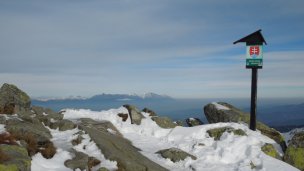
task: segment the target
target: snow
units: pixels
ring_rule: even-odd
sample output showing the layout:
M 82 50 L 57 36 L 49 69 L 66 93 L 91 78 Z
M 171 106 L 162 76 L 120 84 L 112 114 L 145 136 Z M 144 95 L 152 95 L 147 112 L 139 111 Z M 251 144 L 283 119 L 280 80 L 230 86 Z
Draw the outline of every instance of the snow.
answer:
M 0 125 L 0 134 L 5 133 L 6 132 L 5 125 L 1 124 Z
M 216 109 L 221 110 L 231 110 L 227 107 L 222 105 L 215 102 L 212 102 L 213 105 L 215 105 Z
M 161 128 L 149 117 L 147 113 L 141 113 L 147 117 L 141 121 L 141 125 L 130 124 L 129 117 L 126 122 L 122 122 L 121 118 L 116 115 L 119 113 L 128 113 L 127 109 L 121 106 L 120 108 L 107 111 L 103 111 L 99 112 L 87 110 L 78 110 L 66 109 L 64 116 L 65 119 L 77 119 L 86 117 L 96 120 L 106 120 L 112 122 L 117 129 L 138 148 L 142 149 L 141 153 L 153 161 L 170 170 L 179 171 L 189 171 L 193 170 L 202 171 L 237 171 L 247 171 L 251 170 L 251 164 L 256 166 L 255 170 L 266 171 L 276 170 L 277 171 L 296 171 L 299 170 L 283 162 L 265 155 L 261 150 L 261 147 L 266 143 L 274 144 L 278 148 L 280 147 L 271 139 L 263 135 L 259 132 L 252 131 L 245 125 L 234 123 L 222 123 L 203 125 L 192 127 L 178 127 L 171 129 L 165 129 Z M 173 147 L 178 148 L 197 157 L 197 161 L 187 157 L 185 160 L 175 163 L 167 159 L 162 158 L 159 154 L 154 153 L 160 150 Z M 227 126 L 237 129 L 241 129 L 245 131 L 248 136 L 238 136 L 231 133 L 224 133 L 218 142 L 207 133 L 207 130 Z M 229 108 L 216 103 L 214 103 L 219 110 L 229 110 Z
M 53 158 L 49 159 L 45 159 L 41 154 L 42 153 L 38 153 L 32 157 L 31 170 L 34 171 L 71 171 L 71 169 L 65 167 L 64 165 L 64 161 L 65 161 L 72 158 L 71 154 L 69 152 L 61 150 L 62 149 L 57 149 L 56 153 Z

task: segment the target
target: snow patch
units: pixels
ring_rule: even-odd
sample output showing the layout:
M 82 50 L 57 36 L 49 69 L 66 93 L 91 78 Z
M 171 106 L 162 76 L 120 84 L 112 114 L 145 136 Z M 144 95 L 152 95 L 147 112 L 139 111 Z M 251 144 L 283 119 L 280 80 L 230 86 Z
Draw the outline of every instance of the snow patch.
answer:
M 1 124 L 0 125 L 0 134 L 5 133 L 6 132 L 5 125 Z
M 32 157 L 31 170 L 34 171 L 73 171 L 70 169 L 65 167 L 64 165 L 64 161 L 65 161 L 72 158 L 71 154 L 68 152 L 61 149 L 57 149 L 56 153 L 53 158 L 49 159 L 45 159 L 41 154 L 42 153 L 38 153 Z
M 251 164 L 255 165 L 257 170 L 265 171 L 270 170 L 283 171 L 287 170 L 292 171 L 298 171 L 297 169 L 276 159 L 270 157 L 266 155 L 261 151 L 261 147 L 266 143 L 269 143 L 278 146 L 275 141 L 263 135 L 257 131 L 252 131 L 245 125 L 234 123 L 220 123 L 196 126 L 197 127 L 176 127 L 172 129 L 164 129 L 160 127 L 149 117 L 143 118 L 140 125 L 130 124 L 130 121 L 124 122 L 116 115 L 119 113 L 127 113 L 127 109 L 123 107 L 116 109 L 112 109 L 108 111 L 95 112 L 88 110 L 75 110 L 67 109 L 64 113 L 64 119 L 76 119 L 85 117 L 100 121 L 105 120 L 112 122 L 115 127 L 122 133 L 124 137 L 130 140 L 134 146 L 142 150 L 141 153 L 153 161 L 170 170 L 179 171 L 195 170 L 200 171 L 230 171 L 247 171 L 251 170 Z M 197 160 L 192 160 L 190 157 L 180 162 L 174 163 L 168 159 L 162 158 L 159 154 L 155 154 L 155 152 L 172 147 L 178 148 L 197 157 Z M 225 132 L 221 137 L 219 141 L 215 141 L 207 132 L 209 129 L 218 128 L 221 127 L 232 127 L 235 129 L 242 129 L 248 136 L 240 136 Z M 219 110 L 230 110 L 230 109 L 217 103 L 213 103 Z M 142 113 L 145 117 L 147 114 L 143 112 Z
M 216 109 L 221 110 L 229 110 L 231 109 L 227 107 L 222 105 L 215 102 L 212 102 L 213 105 L 215 105 Z

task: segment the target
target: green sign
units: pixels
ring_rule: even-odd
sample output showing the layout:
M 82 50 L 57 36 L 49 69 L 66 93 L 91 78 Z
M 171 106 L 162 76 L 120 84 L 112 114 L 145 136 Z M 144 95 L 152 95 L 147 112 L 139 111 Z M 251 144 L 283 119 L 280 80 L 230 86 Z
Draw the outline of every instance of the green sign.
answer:
M 246 68 L 262 68 L 263 64 L 263 49 L 262 47 L 264 46 L 258 45 L 250 45 L 252 46 L 247 46 L 246 51 Z

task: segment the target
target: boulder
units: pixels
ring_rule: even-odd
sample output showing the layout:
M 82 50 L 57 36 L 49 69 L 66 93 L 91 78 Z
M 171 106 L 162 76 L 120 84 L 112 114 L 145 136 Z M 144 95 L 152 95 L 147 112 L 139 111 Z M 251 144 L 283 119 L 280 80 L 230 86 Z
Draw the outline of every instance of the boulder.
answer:
M 177 148 L 170 148 L 168 149 L 161 150 L 157 152 L 156 153 L 161 155 L 163 158 L 167 158 L 171 160 L 171 161 L 175 163 L 176 162 L 183 160 L 184 160 L 188 157 L 193 158 L 191 159 L 195 160 L 198 158 L 188 153 Z
M 231 105 L 227 103 L 221 102 L 217 102 L 219 103 L 211 103 L 207 104 L 204 108 L 204 112 L 207 119 L 209 123 L 227 122 L 231 122 L 244 123 L 249 124 L 250 120 L 250 115 Z M 269 127 L 261 122 L 257 122 L 257 129 L 261 131 L 262 134 L 272 139 L 278 143 L 281 147 L 283 151 L 285 151 L 287 147 L 283 136 L 279 132 L 274 129 Z
M 141 113 L 135 106 L 126 104 L 127 105 L 123 105 L 123 107 L 125 107 L 128 111 L 131 121 L 131 124 L 136 123 L 134 124 L 140 125 L 142 118 L 145 118 Z
M 125 139 L 120 135 L 111 133 L 112 131 L 108 132 L 108 127 L 112 130 L 118 130 L 109 122 L 100 122 L 89 119 L 81 119 L 78 127 L 86 132 L 96 144 L 97 146 L 102 152 L 106 158 L 113 161 L 117 161 L 118 166 L 118 170 L 125 171 L 163 171 L 168 170 L 150 160 L 146 157 L 141 154 L 138 149 L 133 146 L 130 141 Z
M 42 152 L 40 153 L 46 158 L 52 158 L 56 152 L 56 149 L 53 144 L 50 140 L 52 137 L 48 129 L 44 127 L 44 125 L 36 119 L 34 118 L 29 117 L 25 120 L 23 120 L 19 118 L 16 118 L 8 119 L 6 123 L 6 130 L 11 134 L 18 140 L 20 141 L 21 145 L 27 149 L 28 153 L 32 156 L 38 152 Z
M 233 132 L 235 134 L 233 135 L 245 136 L 247 135 L 243 130 L 239 129 L 235 129 L 231 127 L 222 127 L 220 128 L 216 128 L 208 130 L 207 129 L 207 134 L 208 132 L 209 136 L 214 138 L 214 140 L 220 140 L 220 138 L 224 132 L 228 132 L 229 133 Z
M 203 125 L 203 122 L 198 118 L 187 118 L 186 121 L 187 125 L 190 127 L 201 125 Z
M 165 129 L 169 128 L 173 128 L 177 126 L 178 125 L 174 123 L 170 118 L 166 117 L 159 117 L 158 116 L 150 118 L 158 125 L 162 128 L 167 128 Z
M 28 153 L 26 149 L 22 147 L 15 145 L 10 145 L 0 144 L 0 150 L 2 154 L 2 158 L 5 155 L 7 157 L 5 161 L 1 161 L 0 164 L 0 170 L 5 170 L 26 171 L 30 171 L 31 169 L 31 159 L 28 155 Z
M 51 129 L 55 129 L 59 128 L 59 131 L 63 131 L 70 130 L 76 128 L 76 123 L 75 125 L 72 121 L 65 119 L 61 120 L 60 120 L 56 122 L 51 123 L 50 126 Z
M 304 171 L 304 131 L 303 131 L 295 134 L 290 141 L 290 142 L 286 151 L 283 158 L 285 162 L 286 162 L 303 171 Z
M 157 115 L 153 110 L 146 108 L 145 107 L 142 111 L 149 114 L 149 116 L 157 116 Z
M 101 163 L 100 162 L 98 159 L 97 159 L 93 157 L 90 157 L 86 154 L 82 152 L 79 152 L 74 150 L 73 152 L 75 156 L 73 159 L 68 160 L 64 162 L 65 166 L 69 168 L 74 170 L 78 169 L 83 170 L 87 170 L 87 171 L 91 170 L 91 168 Z
M 29 110 L 31 105 L 31 101 L 29 96 L 24 92 L 15 86 L 15 85 L 4 83 L 0 89 L 0 114 L 12 114 L 17 113 L 23 111 Z
M 49 139 L 52 138 L 52 137 L 49 130 L 46 128 L 45 128 L 43 124 L 34 118 L 30 118 L 30 117 L 26 119 L 28 120 L 23 120 L 16 118 L 7 120 L 6 130 L 14 135 L 25 135 L 30 134 L 34 136 L 38 143 L 44 144 L 45 142 L 49 142 Z
M 261 147 L 261 149 L 265 154 L 266 154 L 272 157 L 277 159 L 282 160 L 282 158 L 272 144 L 267 143 L 265 144 Z

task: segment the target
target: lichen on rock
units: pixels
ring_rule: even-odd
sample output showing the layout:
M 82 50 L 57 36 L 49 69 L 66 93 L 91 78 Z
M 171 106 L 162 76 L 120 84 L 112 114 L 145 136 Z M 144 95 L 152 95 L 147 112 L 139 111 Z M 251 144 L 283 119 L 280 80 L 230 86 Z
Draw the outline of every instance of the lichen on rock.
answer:
M 277 151 L 272 144 L 267 143 L 265 144 L 261 147 L 261 149 L 262 151 L 269 156 L 274 157 L 272 158 L 276 158 L 280 160 L 282 159 L 278 152 Z
M 304 132 L 299 132 L 295 134 L 291 140 L 287 149 L 284 155 L 284 161 L 296 167 L 301 170 L 304 170 Z
M 224 132 L 233 133 L 236 135 L 241 136 L 245 136 L 247 135 L 243 130 L 239 129 L 235 129 L 231 127 L 222 127 L 220 128 L 216 128 L 208 130 L 207 129 L 207 134 L 208 132 L 209 136 L 214 138 L 214 140 L 220 140 L 220 138 Z

